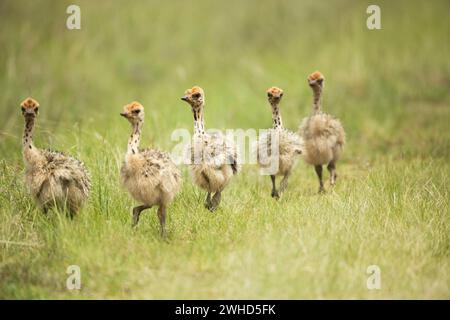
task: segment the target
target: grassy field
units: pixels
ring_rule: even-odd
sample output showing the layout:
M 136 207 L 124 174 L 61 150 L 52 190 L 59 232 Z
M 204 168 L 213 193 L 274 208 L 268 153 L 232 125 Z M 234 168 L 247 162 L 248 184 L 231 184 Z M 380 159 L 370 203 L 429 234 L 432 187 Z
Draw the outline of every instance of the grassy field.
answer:
M 359 1 L 80 1 L 83 29 L 70 31 L 65 28 L 67 1 L 26 1 L 0 0 L 0 298 L 20 299 L 113 298 L 212 298 L 352 298 L 450 298 L 450 128 L 450 55 L 448 1 L 377 1 L 382 11 L 382 30 L 369 31 L 366 27 L 366 7 L 373 2 Z M 338 168 L 339 179 L 335 190 L 322 196 L 317 194 L 318 185 L 313 168 L 299 161 L 287 192 L 279 203 L 270 198 L 270 178 L 259 175 L 256 166 L 246 165 L 224 194 L 221 208 L 213 214 L 203 208 L 204 193 L 192 185 L 188 170 L 183 166 L 184 188 L 169 209 L 167 243 L 159 237 L 159 223 L 154 210 L 144 213 L 137 231 L 130 228 L 133 201 L 118 183 L 130 127 L 119 115 L 123 105 L 137 99 L 147 108 L 142 144 L 170 150 L 174 145 L 169 136 L 175 128 L 193 129 L 190 108 L 179 99 L 185 89 L 196 84 L 205 88 L 207 98 L 206 125 L 211 128 L 268 128 L 272 120 L 264 91 L 273 84 L 286 90 L 282 106 L 285 126 L 294 130 L 311 109 L 311 94 L 305 77 L 317 68 L 326 75 L 324 108 L 341 119 L 348 135 L 348 144 Z M 41 103 L 35 145 L 66 151 L 82 159 L 91 171 L 94 187 L 88 204 L 73 221 L 55 212 L 46 216 L 38 210 L 28 194 L 23 180 L 24 170 L 21 146 L 23 121 L 18 104 L 30 94 Z M 81 268 L 82 290 L 66 289 L 66 267 L 77 264 Z M 367 290 L 367 266 L 378 265 L 381 270 L 381 290 Z

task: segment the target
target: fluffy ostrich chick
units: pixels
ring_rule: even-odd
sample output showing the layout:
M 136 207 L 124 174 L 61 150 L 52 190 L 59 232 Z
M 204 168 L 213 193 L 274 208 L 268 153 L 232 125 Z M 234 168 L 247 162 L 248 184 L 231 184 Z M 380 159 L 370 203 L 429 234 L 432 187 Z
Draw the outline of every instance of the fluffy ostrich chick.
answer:
M 272 87 L 267 90 L 268 100 L 272 110 L 272 117 L 273 127 L 260 136 L 258 143 L 258 162 L 261 168 L 271 170 L 270 175 L 272 186 L 271 196 L 278 200 L 286 189 L 288 184 L 288 179 L 292 172 L 298 157 L 302 152 L 302 142 L 300 137 L 296 134 L 284 128 L 282 121 L 281 113 L 279 105 L 284 93 L 282 89 L 276 87 Z M 276 176 L 283 176 L 279 190 L 276 187 Z
M 119 114 L 130 122 L 132 130 L 128 140 L 128 145 L 124 163 L 121 170 L 121 175 L 123 184 L 134 199 L 142 204 L 133 208 L 133 218 L 132 223 L 135 227 L 138 223 L 141 212 L 154 206 L 158 206 L 157 213 L 160 221 L 161 235 L 166 238 L 166 230 L 165 226 L 166 222 L 167 207 L 172 201 L 181 188 L 182 182 L 180 171 L 171 159 L 168 153 L 153 149 L 139 149 L 141 133 L 144 120 L 144 107 L 138 102 L 133 102 L 123 107 L 123 112 Z
M 76 214 L 88 198 L 91 186 L 89 173 L 82 162 L 73 157 L 60 152 L 47 149 L 40 149 L 34 146 L 33 141 L 33 135 L 36 119 L 38 115 L 39 103 L 30 97 L 21 102 L 21 111 L 25 121 L 25 127 L 22 141 L 23 147 L 23 155 L 26 168 L 25 173 L 26 183 L 30 190 L 33 197 L 41 208 L 46 212 L 53 207 L 67 211 L 71 217 Z
M 325 80 L 323 75 L 318 70 L 308 76 L 308 82 L 313 92 L 313 103 L 312 114 L 308 117 L 304 119 L 299 129 L 299 133 L 303 137 L 305 147 L 303 156 L 306 162 L 314 166 L 317 175 L 319 180 L 319 193 L 325 192 L 322 174 L 322 166 L 326 164 L 330 175 L 330 185 L 335 186 L 337 176 L 336 171 L 336 164 L 343 150 L 345 142 L 345 132 L 342 125 L 339 120 L 328 114 L 322 112 L 322 94 Z
M 237 153 L 235 145 L 225 137 L 219 134 L 209 134 L 205 132 L 205 127 L 203 115 L 205 104 L 205 94 L 202 88 L 195 86 L 190 89 L 186 90 L 184 95 L 181 99 L 189 104 L 192 110 L 194 121 L 194 134 L 189 152 L 191 158 L 190 166 L 193 177 L 194 183 L 201 188 L 207 191 L 205 206 L 208 210 L 212 211 L 216 210 L 221 201 L 221 194 L 233 177 L 238 172 Z

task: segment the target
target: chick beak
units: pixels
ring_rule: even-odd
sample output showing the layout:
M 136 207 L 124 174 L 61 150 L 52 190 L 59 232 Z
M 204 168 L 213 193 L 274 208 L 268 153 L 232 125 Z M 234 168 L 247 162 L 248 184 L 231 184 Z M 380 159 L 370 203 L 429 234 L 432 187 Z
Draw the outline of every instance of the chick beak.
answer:
M 127 113 L 123 112 L 121 112 L 120 115 L 124 117 L 127 117 Z
M 187 96 L 183 96 L 182 98 L 181 96 L 181 100 L 186 101 L 188 101 L 188 97 Z
M 28 109 L 24 112 L 25 116 L 35 116 L 35 114 L 34 110 L 30 109 Z

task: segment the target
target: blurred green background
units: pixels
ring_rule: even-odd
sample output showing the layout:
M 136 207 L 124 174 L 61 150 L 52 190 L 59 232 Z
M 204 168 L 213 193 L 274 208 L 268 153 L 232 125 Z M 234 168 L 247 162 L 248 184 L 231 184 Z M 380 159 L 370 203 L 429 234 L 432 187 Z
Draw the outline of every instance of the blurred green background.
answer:
M 178 100 L 186 88 L 196 84 L 205 87 L 208 105 L 206 120 L 209 127 L 257 128 L 270 126 L 270 117 L 264 93 L 269 86 L 278 85 L 288 93 L 283 102 L 283 113 L 287 127 L 296 128 L 301 118 L 310 112 L 310 90 L 306 84 L 306 76 L 316 69 L 321 70 L 327 78 L 325 109 L 343 119 L 353 147 L 348 150 L 353 156 L 366 154 L 355 148 L 368 143 L 377 148 L 394 148 L 395 154 L 405 138 L 421 138 L 421 133 L 410 126 L 409 119 L 424 121 L 420 113 L 433 113 L 438 120 L 447 114 L 443 105 L 448 97 L 449 75 L 449 20 L 445 14 L 449 2 L 379 2 L 382 12 L 382 30 L 369 31 L 366 26 L 368 1 L 335 1 L 319 3 L 315 1 L 232 1 L 225 3 L 217 1 L 80 1 L 82 30 L 68 30 L 65 26 L 68 15 L 64 12 L 71 1 L 1 1 L 1 79 L 2 96 L 0 129 L 16 136 L 21 129 L 22 120 L 13 109 L 28 95 L 34 96 L 42 105 L 42 130 L 76 128 L 97 132 L 113 143 L 122 142 L 120 130 L 110 130 L 112 126 L 124 126 L 117 113 L 123 105 L 134 99 L 141 101 L 148 110 L 147 133 L 162 146 L 167 143 L 167 132 L 179 127 L 191 128 L 191 118 L 187 106 Z M 446 121 L 435 121 L 433 125 L 424 122 L 435 131 L 432 137 L 402 151 L 446 157 L 450 148 L 436 148 L 436 142 L 448 143 L 448 130 L 443 131 Z M 2 154 L 17 141 L 12 137 L 2 136 Z
M 450 25 L 448 1 L 256 1 L 48 1 L 0 0 L 0 221 L 0 257 L 1 297 L 18 298 L 116 297 L 127 298 L 426 298 L 449 298 L 449 209 L 450 103 Z M 170 244 L 160 242 L 154 213 L 148 213 L 139 234 L 128 229 L 132 201 L 119 186 L 118 171 L 125 151 L 129 125 L 118 116 L 124 104 L 138 99 L 147 109 L 142 144 L 171 150 L 170 133 L 177 128 L 193 129 L 190 109 L 179 99 L 185 89 L 198 84 L 205 89 L 207 102 L 205 118 L 208 128 L 268 128 L 272 121 L 264 90 L 275 85 L 285 90 L 282 111 L 285 126 L 295 130 L 311 108 L 311 94 L 305 77 L 317 69 L 326 76 L 324 109 L 342 120 L 349 140 L 339 168 L 338 190 L 324 197 L 316 197 L 317 182 L 312 168 L 300 162 L 284 201 L 275 204 L 270 198 L 269 181 L 248 165 L 226 193 L 223 208 L 213 217 L 202 209 L 203 193 L 192 186 L 185 168 L 185 188 L 169 213 Z M 18 104 L 29 95 L 41 102 L 35 145 L 64 150 L 82 159 L 92 171 L 94 187 L 89 205 L 75 222 L 43 217 L 30 200 L 22 181 L 23 169 L 20 141 L 23 123 Z M 74 262 L 97 277 L 85 281 L 86 290 L 75 293 L 65 290 L 65 266 Z M 377 261 L 387 270 L 384 291 L 370 292 L 365 288 L 365 267 Z M 382 30 L 368 30 L 366 7 L 371 3 L 381 6 Z M 81 30 L 66 29 L 66 7 L 73 3 L 81 7 Z M 10 245 L 11 241 L 31 245 Z

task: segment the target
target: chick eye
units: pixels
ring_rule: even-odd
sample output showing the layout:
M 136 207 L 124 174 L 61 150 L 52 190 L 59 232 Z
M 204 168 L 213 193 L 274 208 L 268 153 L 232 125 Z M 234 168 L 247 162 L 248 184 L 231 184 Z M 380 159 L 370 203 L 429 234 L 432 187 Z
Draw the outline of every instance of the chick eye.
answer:
M 36 107 L 35 110 L 36 114 L 39 110 L 39 107 Z
M 141 110 L 139 109 L 134 109 L 136 110 L 131 111 L 136 114 L 140 113 Z
M 268 92 L 267 94 L 269 98 L 273 96 L 271 92 Z
M 199 93 L 195 93 L 191 96 L 196 99 L 197 99 L 201 97 L 201 94 Z
M 284 93 L 280 93 L 280 99 L 282 97 Z
M 22 106 L 21 109 L 23 113 L 25 111 L 25 107 Z

